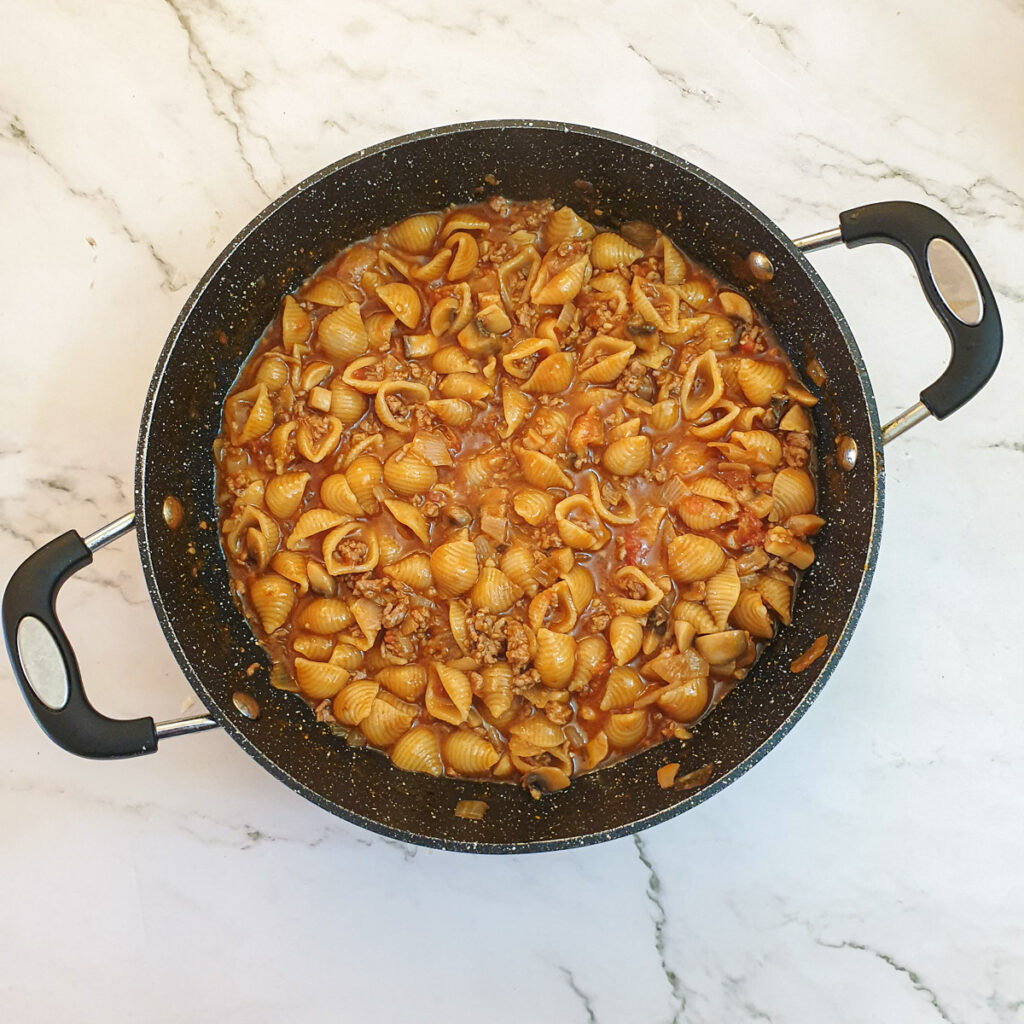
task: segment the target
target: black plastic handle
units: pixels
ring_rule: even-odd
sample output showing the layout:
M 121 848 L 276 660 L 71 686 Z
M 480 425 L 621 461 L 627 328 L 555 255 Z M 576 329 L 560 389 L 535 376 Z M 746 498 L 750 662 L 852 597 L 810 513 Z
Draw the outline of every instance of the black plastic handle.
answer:
M 154 752 L 158 746 L 153 718 L 117 720 L 106 717 L 95 710 L 86 697 L 77 660 L 67 636 L 57 617 L 55 607 L 56 596 L 64 582 L 80 569 L 92 562 L 92 553 L 75 531 L 69 531 L 35 551 L 15 572 L 5 590 L 2 607 L 2 625 L 8 652 L 14 671 L 25 697 L 38 722 L 52 740 L 69 752 L 89 758 L 120 758 Z M 39 628 L 44 626 L 57 656 L 63 665 L 66 700 L 56 708 L 42 699 L 33 686 L 25 661 L 22 641 L 32 633 L 45 644 L 48 640 Z M 36 675 L 56 666 L 39 664 L 37 653 Z
M 840 216 L 842 239 L 850 248 L 872 242 L 894 244 L 908 254 L 914 264 L 925 295 L 950 337 L 952 352 L 949 364 L 937 381 L 921 392 L 920 400 L 934 417 L 941 419 L 951 414 L 972 398 L 989 381 L 997 366 L 1002 352 L 1002 325 L 992 290 L 973 253 L 961 235 L 942 215 L 930 208 L 913 202 L 896 201 L 872 204 L 843 212 Z M 928 246 L 935 239 L 942 239 L 949 243 L 964 260 L 975 278 L 981 300 L 981 319 L 975 324 L 965 323 L 949 308 L 936 286 L 929 266 Z

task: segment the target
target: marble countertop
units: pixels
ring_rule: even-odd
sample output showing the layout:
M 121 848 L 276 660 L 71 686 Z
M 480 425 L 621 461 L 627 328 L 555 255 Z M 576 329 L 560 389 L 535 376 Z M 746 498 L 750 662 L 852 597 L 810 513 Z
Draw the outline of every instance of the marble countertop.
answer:
M 361 831 L 302 801 L 217 732 L 164 743 L 156 756 L 109 764 L 77 760 L 49 743 L 32 721 L 5 665 L 0 675 L 0 1016 L 6 1021 L 219 1021 L 670 1022 L 1024 1022 L 1024 690 L 1019 647 L 1024 431 L 1021 426 L 1024 187 L 1024 8 L 1019 0 L 979 0 L 957 20 L 926 2 L 728 2 L 462 4 L 384 0 L 299 5 L 231 0 L 132 0 L 105 6 L 6 0 L 0 54 L 0 577 L 35 547 L 71 526 L 85 533 L 129 510 L 137 426 L 151 369 L 180 305 L 220 248 L 271 199 L 327 162 L 397 134 L 457 120 L 525 116 L 591 124 L 638 137 L 690 158 L 741 191 L 795 236 L 834 226 L 838 210 L 892 197 L 928 202 L 951 218 L 972 244 L 998 295 L 1008 339 L 1002 367 L 986 392 L 946 423 L 927 422 L 889 447 L 886 521 L 875 583 L 862 621 L 842 664 L 802 723 L 757 769 L 694 811 L 643 834 L 584 850 L 527 857 L 484 858 L 417 849 Z M 157 626 L 132 539 L 121 540 L 65 588 L 60 605 L 97 705 L 110 715 L 175 717 L 195 705 Z M 922 300 L 908 262 L 897 251 L 874 247 L 813 257 L 859 338 L 885 420 L 909 405 L 946 363 L 946 338 Z

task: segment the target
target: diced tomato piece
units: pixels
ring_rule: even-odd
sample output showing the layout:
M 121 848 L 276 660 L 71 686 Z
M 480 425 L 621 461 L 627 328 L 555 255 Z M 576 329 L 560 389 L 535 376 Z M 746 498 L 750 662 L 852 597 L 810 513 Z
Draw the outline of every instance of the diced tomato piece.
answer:
M 737 543 L 743 547 L 762 544 L 765 536 L 763 521 L 747 510 L 743 510 L 739 516 L 734 536 Z

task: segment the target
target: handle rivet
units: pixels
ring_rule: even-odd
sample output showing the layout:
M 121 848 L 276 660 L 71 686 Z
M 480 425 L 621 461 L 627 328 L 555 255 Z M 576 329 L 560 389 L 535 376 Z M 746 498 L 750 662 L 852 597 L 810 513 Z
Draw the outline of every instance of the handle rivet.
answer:
M 259 717 L 260 711 L 259 705 L 255 698 L 249 694 L 242 691 L 235 691 L 232 696 L 232 700 L 236 709 L 245 717 L 253 720 Z
M 760 251 L 752 251 L 748 257 L 748 264 L 752 274 L 756 280 L 764 282 L 772 280 L 774 276 L 774 266 L 772 262 L 766 254 Z
M 837 465 L 842 470 L 848 472 L 854 469 L 858 455 L 858 447 L 856 441 L 847 435 L 838 435 L 835 440 Z

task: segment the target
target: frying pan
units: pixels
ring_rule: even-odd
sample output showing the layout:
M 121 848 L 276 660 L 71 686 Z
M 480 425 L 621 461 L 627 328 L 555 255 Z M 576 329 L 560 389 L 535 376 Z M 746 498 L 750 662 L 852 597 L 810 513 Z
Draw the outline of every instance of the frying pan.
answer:
M 237 236 L 199 282 L 169 334 L 149 387 L 137 448 L 134 511 L 85 538 L 69 531 L 33 553 L 10 580 L 3 599 L 3 630 L 16 677 L 41 727 L 63 748 L 86 757 L 115 758 L 154 752 L 161 740 L 219 726 L 271 773 L 321 807 L 366 828 L 405 841 L 452 850 L 498 853 L 550 850 L 599 842 L 646 828 L 694 807 L 748 771 L 789 731 L 814 700 L 844 653 L 866 598 L 878 549 L 884 490 L 883 444 L 929 415 L 944 418 L 973 396 L 993 374 L 1001 353 L 1002 329 L 992 291 L 963 237 L 937 212 L 910 202 L 881 203 L 843 212 L 836 227 L 794 242 L 751 203 L 698 167 L 651 145 L 591 128 L 539 121 L 496 121 L 453 125 L 409 135 L 357 153 L 317 173 L 274 202 Z M 575 780 L 569 789 L 536 800 L 521 786 L 407 774 L 373 751 L 352 749 L 315 722 L 301 699 L 270 687 L 268 658 L 230 597 L 228 571 L 218 540 L 212 444 L 220 429 L 223 399 L 284 294 L 346 245 L 412 213 L 478 200 L 495 193 L 521 199 L 549 197 L 611 227 L 629 220 L 650 221 L 760 308 L 798 368 L 814 356 L 827 373 L 813 415 L 818 435 L 820 511 L 829 524 L 816 541 L 817 561 L 803 579 L 792 621 L 722 707 L 701 723 L 684 748 L 672 741 Z M 58 588 L 102 547 L 134 527 L 150 597 L 173 654 L 209 713 L 176 721 L 112 720 L 90 706 L 70 642 L 57 619 L 54 604 Z M 844 316 L 801 250 L 889 242 L 906 251 L 916 268 L 925 296 L 951 337 L 952 357 L 947 369 L 902 416 L 881 428 L 867 372 Z M 682 775 L 704 768 L 708 778 L 695 789 L 659 788 L 655 770 L 666 761 L 680 761 Z M 790 663 L 821 635 L 828 636 L 827 652 L 804 672 L 792 673 Z M 462 799 L 483 799 L 489 806 L 483 821 L 465 821 L 452 813 Z M 248 719 L 232 700 L 238 690 L 255 696 L 262 713 Z M 161 514 L 168 496 L 180 500 L 185 517 L 175 530 Z

